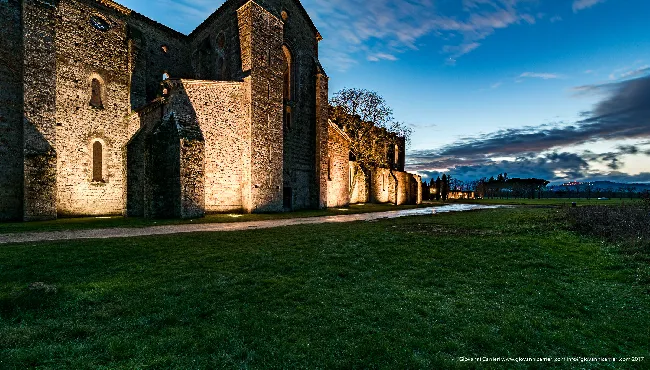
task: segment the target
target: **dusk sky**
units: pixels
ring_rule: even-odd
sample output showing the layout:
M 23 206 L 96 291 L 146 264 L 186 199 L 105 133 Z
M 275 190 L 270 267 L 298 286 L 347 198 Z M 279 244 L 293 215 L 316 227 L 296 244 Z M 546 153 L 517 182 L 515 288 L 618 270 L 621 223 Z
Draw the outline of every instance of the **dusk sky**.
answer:
M 303 4 L 324 38 L 320 45 L 321 62 L 330 76 L 330 94 L 345 87 L 364 88 L 379 92 L 394 110 L 395 117 L 413 128 L 413 136 L 408 155 L 407 169 L 428 176 L 436 176 L 443 170 L 458 178 L 472 180 L 506 172 L 512 177 L 539 177 L 554 181 L 611 179 L 617 181 L 650 182 L 650 42 L 648 20 L 650 0 L 303 0 Z M 183 33 L 189 33 L 222 4 L 224 0 L 117 0 L 122 4 Z

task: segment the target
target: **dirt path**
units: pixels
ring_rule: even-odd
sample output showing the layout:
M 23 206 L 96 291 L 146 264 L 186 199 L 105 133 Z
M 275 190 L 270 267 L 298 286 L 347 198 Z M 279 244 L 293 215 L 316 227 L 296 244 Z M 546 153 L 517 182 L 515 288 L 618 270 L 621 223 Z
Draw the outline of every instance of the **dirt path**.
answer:
M 317 217 L 244 222 L 201 224 L 189 224 L 158 226 L 139 228 L 117 228 L 44 232 L 34 232 L 0 235 L 0 244 L 71 240 L 122 238 L 202 232 L 226 232 L 272 228 L 299 225 L 333 223 L 345 223 L 359 221 L 368 221 L 413 216 L 484 209 L 502 208 L 504 206 L 492 206 L 460 204 L 399 211 Z

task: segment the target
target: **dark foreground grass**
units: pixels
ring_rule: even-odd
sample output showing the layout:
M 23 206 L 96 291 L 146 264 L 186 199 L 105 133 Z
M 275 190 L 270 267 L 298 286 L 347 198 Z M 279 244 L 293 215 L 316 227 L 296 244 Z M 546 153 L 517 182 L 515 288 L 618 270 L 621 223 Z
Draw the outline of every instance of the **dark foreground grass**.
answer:
M 412 368 L 435 369 L 460 368 L 550 368 L 549 364 L 528 363 L 484 364 L 459 362 L 459 357 L 553 357 L 576 356 L 599 357 L 645 357 L 645 361 L 624 364 L 555 362 L 553 368 L 647 368 L 649 357 L 650 296 L 635 277 L 641 268 L 596 242 L 564 230 L 558 210 L 519 208 L 337 225 L 315 225 L 229 233 L 214 233 L 115 240 L 0 246 L 0 369 L 27 368 L 185 369 L 220 368 Z
M 138 228 L 163 225 L 217 223 L 241 222 L 310 217 L 332 216 L 337 215 L 392 211 L 434 206 L 444 204 L 439 202 L 432 202 L 421 205 L 407 205 L 397 206 L 390 204 L 357 204 L 342 208 L 332 208 L 325 210 L 310 210 L 282 213 L 254 214 L 210 214 L 203 218 L 190 220 L 168 219 L 157 220 L 141 218 L 127 218 L 119 216 L 109 217 L 96 217 L 62 218 L 50 221 L 28 222 L 0 222 L 0 234 L 5 234 L 25 232 L 56 231 L 108 228 Z

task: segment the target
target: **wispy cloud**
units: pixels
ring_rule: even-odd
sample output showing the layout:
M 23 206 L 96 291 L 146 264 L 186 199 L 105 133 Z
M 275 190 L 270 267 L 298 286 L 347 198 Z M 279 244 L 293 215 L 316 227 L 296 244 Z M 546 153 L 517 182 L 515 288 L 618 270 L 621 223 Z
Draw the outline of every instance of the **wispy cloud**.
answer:
M 333 55 L 342 54 L 352 55 L 365 54 L 365 59 L 373 61 L 393 59 L 379 57 L 379 55 L 390 55 L 396 57 L 405 51 L 421 48 L 420 41 L 425 35 L 435 35 L 447 45 L 440 50 L 448 64 L 454 65 L 459 58 L 479 48 L 483 40 L 500 30 L 516 25 L 527 25 L 536 24 L 538 1 L 524 0 L 463 0 L 460 4 L 456 2 L 437 2 L 433 0 L 412 0 L 406 1 L 378 0 L 371 1 L 361 0 L 303 0 L 304 5 L 327 40 L 327 45 L 322 54 L 328 65 Z M 335 68 L 344 69 L 350 66 L 337 64 Z M 348 60 L 360 59 L 356 57 Z
M 552 79 L 557 79 L 562 78 L 562 76 L 558 74 L 552 73 L 543 73 L 527 72 L 523 72 L 519 77 L 520 79 L 527 78 L 535 78 L 547 80 Z
M 620 76 L 621 79 L 625 79 L 638 76 L 645 75 L 649 73 L 650 73 L 650 65 L 644 65 L 642 67 L 622 73 Z
M 302 3 L 326 40 L 322 48 L 321 58 L 330 67 L 345 70 L 360 60 L 377 61 L 391 61 L 399 59 L 399 54 L 422 47 L 422 40 L 428 35 L 435 35 L 441 42 L 440 51 L 443 55 L 440 62 L 446 60 L 447 64 L 454 65 L 459 58 L 474 51 L 483 45 L 484 40 L 500 30 L 515 26 L 533 25 L 546 16 L 539 9 L 544 2 L 539 0 L 463 0 L 459 1 L 413 0 L 396 1 L 390 0 L 303 0 Z M 225 0 L 161 0 L 156 3 L 156 10 L 152 11 L 149 3 L 141 0 L 119 0 L 124 4 L 182 32 L 189 33 L 215 10 L 223 4 Z M 581 9 L 603 0 L 579 0 L 574 5 L 574 9 Z M 560 20 L 557 16 L 549 19 L 553 22 Z
M 609 80 L 612 81 L 623 80 L 639 76 L 645 75 L 650 73 L 650 65 L 646 64 L 641 60 L 638 60 L 631 64 L 616 68 L 609 75 Z
M 143 14 L 182 33 L 188 34 L 192 31 L 220 6 L 226 1 L 221 0 L 219 1 L 209 0 L 159 0 L 155 2 L 155 8 L 152 6 L 153 2 L 137 0 L 116 0 L 121 4 L 127 7 Z
M 384 53 L 379 52 L 374 54 L 368 55 L 367 60 L 375 62 L 379 61 L 384 60 L 394 61 L 398 59 L 395 55 Z
M 477 42 L 471 42 L 469 43 L 465 43 L 458 46 L 445 46 L 443 49 L 445 53 L 451 54 L 450 58 L 455 59 L 467 54 L 481 46 L 481 44 Z
M 575 0 L 573 3 L 572 7 L 574 12 L 578 12 L 578 11 L 592 7 L 600 3 L 603 3 L 607 0 Z

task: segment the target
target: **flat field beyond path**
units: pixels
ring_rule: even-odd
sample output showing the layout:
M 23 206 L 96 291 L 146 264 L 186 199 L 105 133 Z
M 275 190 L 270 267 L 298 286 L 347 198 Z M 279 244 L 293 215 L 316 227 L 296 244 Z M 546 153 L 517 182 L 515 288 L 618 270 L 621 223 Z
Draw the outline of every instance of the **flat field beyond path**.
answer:
M 504 368 L 504 364 L 469 364 L 458 360 L 462 357 L 645 357 L 644 361 L 626 363 L 622 368 L 647 368 L 650 357 L 650 296 L 646 279 L 648 267 L 627 259 L 613 247 L 566 230 L 561 209 L 517 208 L 339 224 L 306 225 L 225 233 L 202 233 L 122 239 L 90 240 L 7 245 L 0 248 L 0 368 L 180 368 L 434 368 Z M 621 364 L 557 362 L 554 368 L 621 368 Z M 508 363 L 506 368 L 548 368 L 548 364 Z

